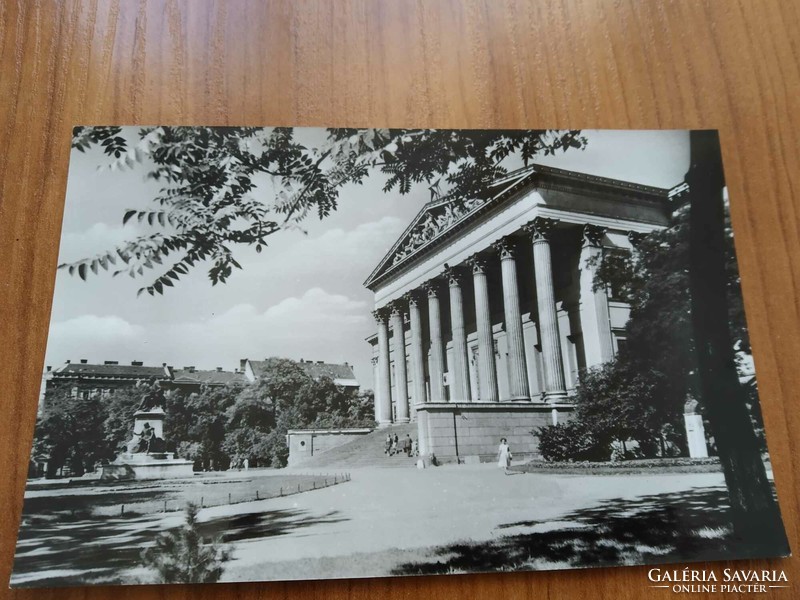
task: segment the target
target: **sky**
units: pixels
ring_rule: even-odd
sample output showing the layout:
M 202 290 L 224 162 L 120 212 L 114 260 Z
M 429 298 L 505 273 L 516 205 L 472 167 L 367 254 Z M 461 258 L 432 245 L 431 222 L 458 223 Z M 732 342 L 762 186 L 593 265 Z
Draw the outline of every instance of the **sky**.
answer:
M 423 185 L 404 196 L 382 193 L 384 177 L 376 173 L 359 186 L 350 184 L 341 190 L 338 210 L 320 222 L 314 215 L 303 222 L 304 231 L 288 230 L 272 235 L 270 245 L 259 254 L 245 247 L 235 256 L 244 269 L 235 271 L 226 284 L 213 287 L 201 265 L 162 295 L 135 294 L 139 288 L 152 282 L 158 272 L 145 272 L 145 278 L 114 277 L 104 272 L 85 281 L 58 270 L 45 363 L 55 368 L 67 361 L 86 359 L 92 364 L 114 359 L 123 364 L 136 360 L 152 365 L 194 366 L 199 369 L 235 369 L 243 357 L 258 360 L 272 356 L 352 364 L 362 388 L 373 389 L 370 346 L 364 339 L 374 333 L 373 296 L 362 283 L 431 196 Z M 159 187 L 145 178 L 142 164 L 124 171 L 107 169 L 108 161 L 98 151 L 83 153 L 72 150 L 58 263 L 94 256 L 151 229 L 136 223 L 121 224 L 125 209 L 148 208 Z M 668 189 L 682 181 L 689 164 L 689 137 L 686 131 L 586 131 L 587 148 L 538 159 L 536 163 Z M 298 134 L 310 143 L 324 138 L 324 130 L 307 129 Z

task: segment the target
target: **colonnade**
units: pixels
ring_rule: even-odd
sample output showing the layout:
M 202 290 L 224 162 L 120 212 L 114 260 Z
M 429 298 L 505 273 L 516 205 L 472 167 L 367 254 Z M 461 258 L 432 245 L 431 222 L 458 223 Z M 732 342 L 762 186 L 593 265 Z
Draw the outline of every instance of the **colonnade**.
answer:
M 444 384 L 445 346 L 442 330 L 442 302 L 449 302 L 450 325 L 452 336 L 452 359 L 448 369 L 449 402 L 473 402 L 469 377 L 469 361 L 464 309 L 464 288 L 471 276 L 474 291 L 478 349 L 477 370 L 480 402 L 499 402 L 499 393 L 487 275 L 487 251 L 499 255 L 502 283 L 503 309 L 508 351 L 509 401 L 531 401 L 526 358 L 516 260 L 520 251 L 532 252 L 544 381 L 543 401 L 557 403 L 566 400 L 567 392 L 559 333 L 551 254 L 551 234 L 559 221 L 539 216 L 522 227 L 526 239 L 508 236 L 492 244 L 491 248 L 471 256 L 462 265 L 446 266 L 442 273 L 389 305 L 374 312 L 378 330 L 376 417 L 380 424 L 408 422 L 410 418 L 409 403 L 448 402 Z M 582 272 L 587 270 L 585 256 L 594 256 L 600 247 L 600 240 L 605 229 L 586 224 L 583 231 L 583 246 L 592 250 L 581 252 Z M 424 340 L 427 336 L 429 343 L 430 398 L 425 386 L 425 355 Z M 410 322 L 410 357 L 406 356 L 404 325 L 406 311 Z M 606 340 L 592 341 L 590 348 L 602 346 L 604 358 L 608 359 L 606 346 L 610 341 L 610 329 Z M 395 366 L 393 391 L 390 363 L 390 327 Z M 422 304 L 427 298 L 428 328 L 423 332 Z M 600 336 L 595 305 L 593 330 L 584 334 Z M 411 362 L 412 386 L 407 388 L 407 358 Z M 392 393 L 395 393 L 396 415 L 392 416 Z

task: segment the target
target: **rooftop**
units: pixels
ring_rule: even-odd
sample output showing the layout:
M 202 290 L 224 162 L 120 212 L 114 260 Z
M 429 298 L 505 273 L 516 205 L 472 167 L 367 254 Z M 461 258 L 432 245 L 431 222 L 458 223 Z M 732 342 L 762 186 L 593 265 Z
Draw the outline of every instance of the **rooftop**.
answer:
M 352 385 L 358 385 L 352 366 L 347 363 L 341 364 L 331 363 L 327 363 L 323 361 L 307 361 L 302 359 L 296 363 L 301 368 L 313 379 L 317 380 L 323 377 L 327 377 L 335 381 L 342 382 L 347 381 L 352 383 Z M 268 363 L 268 359 L 261 361 L 249 360 L 254 373 L 257 377 L 261 376 Z

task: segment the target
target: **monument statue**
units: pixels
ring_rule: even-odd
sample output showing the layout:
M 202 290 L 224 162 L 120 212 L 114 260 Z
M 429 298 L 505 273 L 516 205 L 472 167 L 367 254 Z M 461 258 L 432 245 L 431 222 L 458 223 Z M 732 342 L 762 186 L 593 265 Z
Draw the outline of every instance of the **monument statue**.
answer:
M 147 412 L 156 409 L 163 409 L 165 402 L 165 396 L 159 382 L 155 379 L 151 379 L 151 384 L 149 390 L 144 395 L 137 409 L 137 412 Z
M 158 381 L 153 378 L 141 399 L 134 416 L 133 436 L 126 444 L 125 451 L 119 454 L 113 462 L 102 467 L 101 480 L 190 478 L 193 473 L 193 461 L 176 458 L 173 452 L 169 452 L 163 436 L 165 413 L 165 395 Z

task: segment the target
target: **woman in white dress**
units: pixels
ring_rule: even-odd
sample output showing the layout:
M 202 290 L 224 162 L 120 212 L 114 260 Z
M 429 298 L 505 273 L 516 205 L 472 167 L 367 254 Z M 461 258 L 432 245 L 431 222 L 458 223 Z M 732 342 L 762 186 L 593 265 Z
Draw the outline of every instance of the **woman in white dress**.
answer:
M 498 467 L 503 468 L 506 472 L 511 463 L 512 455 L 506 438 L 502 438 L 499 445 L 498 454 Z

